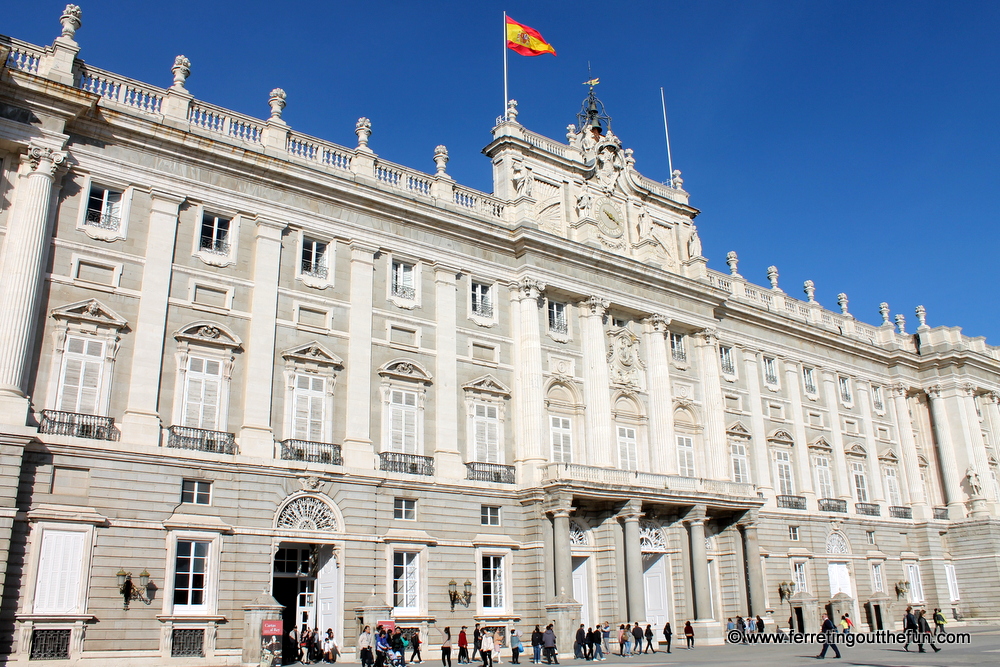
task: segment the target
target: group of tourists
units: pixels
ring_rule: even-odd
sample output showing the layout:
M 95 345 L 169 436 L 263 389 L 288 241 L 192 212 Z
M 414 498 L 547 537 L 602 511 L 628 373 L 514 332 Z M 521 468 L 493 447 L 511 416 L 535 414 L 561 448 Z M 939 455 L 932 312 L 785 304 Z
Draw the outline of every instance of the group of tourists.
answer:
M 745 619 L 741 616 L 737 616 L 734 622 L 733 618 L 727 618 L 727 641 L 731 641 L 730 634 L 734 629 L 742 635 L 753 633 L 763 633 L 765 629 L 765 622 L 758 614 L 755 618 L 749 614 Z M 746 643 L 744 638 L 743 643 Z
M 371 627 L 366 625 L 358 639 L 359 655 L 362 667 L 405 667 L 407 649 L 411 650 L 410 663 L 422 663 L 420 649 L 422 643 L 418 629 L 406 636 L 398 626 L 391 630 L 378 624 L 373 635 Z
M 318 628 L 310 629 L 306 624 L 302 624 L 301 629 L 292 628 L 288 633 L 289 639 L 295 648 L 296 654 L 296 661 L 304 664 L 323 663 L 335 663 L 341 652 L 340 646 L 334 635 L 332 628 L 328 629 L 325 635 L 320 632 Z

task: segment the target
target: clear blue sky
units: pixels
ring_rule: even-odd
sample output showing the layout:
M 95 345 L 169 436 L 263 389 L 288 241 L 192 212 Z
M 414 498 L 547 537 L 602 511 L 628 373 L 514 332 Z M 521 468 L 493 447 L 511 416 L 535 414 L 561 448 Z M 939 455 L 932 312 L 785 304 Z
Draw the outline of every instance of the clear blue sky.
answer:
M 835 310 L 837 292 L 848 293 L 851 313 L 863 321 L 879 323 L 878 303 L 885 300 L 915 328 L 914 306 L 926 305 L 929 324 L 955 326 L 1000 346 L 997 267 L 1000 142 L 1000 3 L 903 1 L 529 2 L 519 1 L 396 2 L 225 1 L 117 2 L 82 0 L 81 57 L 94 65 L 165 87 L 174 55 L 185 54 L 194 62 L 188 87 L 197 98 L 264 118 L 268 91 L 279 85 L 289 93 L 285 119 L 297 130 L 353 147 L 355 119 L 367 115 L 373 122 L 372 148 L 385 159 L 432 172 L 434 146 L 445 143 L 451 153 L 449 172 L 462 184 L 491 191 L 491 164 L 480 152 L 502 107 L 502 11 L 540 31 L 560 55 L 529 58 L 510 53 L 510 85 L 524 126 L 560 140 L 585 96 L 588 60 L 601 80 L 598 90 L 625 145 L 634 148 L 639 171 L 660 181 L 668 177 L 658 87 L 665 86 L 675 166 L 683 171 L 711 267 L 724 271 L 727 250 L 739 252 L 741 274 L 763 285 L 768 264 L 778 265 L 783 289 L 801 299 L 803 280 L 814 279 L 819 302 Z M 5 6 L 0 33 L 46 45 L 58 34 L 63 1 L 41 0 Z

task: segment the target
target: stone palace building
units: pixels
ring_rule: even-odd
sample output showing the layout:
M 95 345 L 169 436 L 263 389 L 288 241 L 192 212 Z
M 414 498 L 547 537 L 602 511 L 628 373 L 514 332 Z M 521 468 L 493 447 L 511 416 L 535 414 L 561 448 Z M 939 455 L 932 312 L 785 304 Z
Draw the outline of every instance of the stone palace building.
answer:
M 172 85 L 163 89 L 99 69 L 80 59 L 81 9 L 71 4 L 50 47 L 0 36 L 0 575 L 0 652 L 10 664 L 217 665 L 258 664 L 263 618 L 334 630 L 352 660 L 359 628 L 388 618 L 438 644 L 444 626 L 531 627 L 554 619 L 567 651 L 574 624 L 693 621 L 702 640 L 721 641 L 726 618 L 749 613 L 816 631 L 821 610 L 851 614 L 862 628 L 898 628 L 903 606 L 942 607 L 952 620 L 1000 619 L 1000 350 L 953 327 L 930 327 L 920 307 L 914 332 L 883 303 L 880 327 L 854 319 L 843 294 L 835 311 L 783 291 L 771 266 L 766 287 L 749 283 L 730 252 L 728 274 L 708 269 L 679 172 L 667 186 L 642 176 L 592 93 L 564 138 L 548 139 L 520 125 L 513 101 L 483 151 L 493 164 L 494 193 L 466 189 L 447 175 L 448 150 L 438 146 L 430 174 L 386 162 L 368 142 L 374 128 L 362 117 L 353 149 L 298 133 L 283 121 L 284 91 L 270 92 L 270 117 L 262 121 L 195 99 L 187 88 L 190 62 L 176 58 Z

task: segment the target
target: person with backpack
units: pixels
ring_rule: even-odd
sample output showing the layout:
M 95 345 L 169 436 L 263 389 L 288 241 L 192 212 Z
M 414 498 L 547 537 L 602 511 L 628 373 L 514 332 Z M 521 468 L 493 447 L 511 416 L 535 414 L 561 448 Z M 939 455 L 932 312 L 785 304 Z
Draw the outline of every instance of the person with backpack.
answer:
M 935 626 L 935 634 L 938 635 L 944 633 L 945 629 L 946 619 L 942 612 L 940 608 L 934 608 L 933 619 Z
M 531 635 L 531 644 L 533 651 L 532 664 L 541 664 L 541 659 L 543 644 L 543 633 L 541 630 L 539 625 L 536 625 Z
M 553 624 L 549 623 L 543 635 L 543 647 L 546 660 L 546 664 L 559 664 L 557 650 L 557 637 L 553 628 Z
M 419 634 L 419 630 L 415 630 L 412 635 L 410 640 L 410 644 L 412 651 L 410 661 L 412 663 L 422 663 L 420 651 L 421 642 Z

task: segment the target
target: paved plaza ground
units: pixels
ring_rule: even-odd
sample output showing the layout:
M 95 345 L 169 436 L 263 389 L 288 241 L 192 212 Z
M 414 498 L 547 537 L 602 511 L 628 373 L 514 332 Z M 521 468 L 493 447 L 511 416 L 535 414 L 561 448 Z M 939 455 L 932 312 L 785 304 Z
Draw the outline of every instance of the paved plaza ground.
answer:
M 1000 665 L 1000 626 L 972 626 L 964 628 L 948 628 L 952 632 L 969 632 L 972 642 L 965 645 L 943 645 L 940 653 L 934 653 L 928 648 L 925 654 L 918 653 L 914 644 L 907 653 L 900 645 L 869 645 L 841 648 L 842 658 L 838 661 L 830 649 L 825 660 L 851 667 L 953 667 L 989 665 Z M 818 664 L 816 657 L 821 647 L 813 644 L 791 645 L 754 645 L 728 644 L 721 646 L 697 646 L 691 650 L 675 647 L 670 655 L 663 652 L 625 658 L 613 655 L 599 665 L 606 667 L 623 665 L 629 667 L 656 667 L 674 665 L 693 665 L 708 667 L 744 664 L 765 667 L 793 667 Z M 424 660 L 420 667 L 442 667 L 438 651 L 424 651 Z M 588 665 L 586 661 L 571 658 L 560 658 L 560 665 Z M 531 666 L 530 652 L 522 656 L 521 665 Z M 504 649 L 502 666 L 510 666 L 508 649 Z M 481 663 L 475 662 L 471 667 L 477 667 Z

